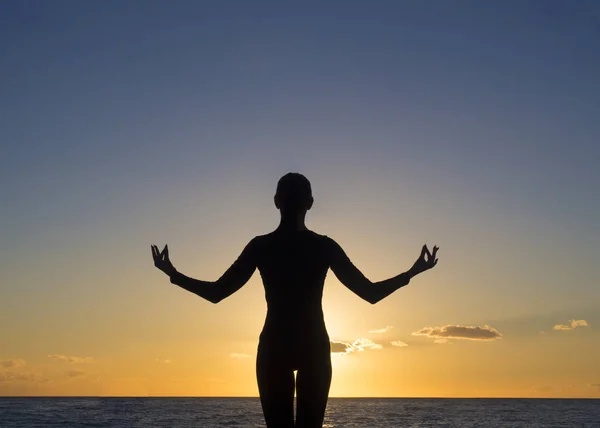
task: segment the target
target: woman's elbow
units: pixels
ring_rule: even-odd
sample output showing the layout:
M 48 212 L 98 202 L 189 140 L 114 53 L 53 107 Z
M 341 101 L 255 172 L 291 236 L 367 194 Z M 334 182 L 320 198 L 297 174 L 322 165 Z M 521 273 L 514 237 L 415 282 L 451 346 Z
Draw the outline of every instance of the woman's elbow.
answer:
M 365 299 L 365 300 L 371 304 L 373 305 L 379 302 L 382 299 L 375 297 L 377 296 L 370 296 Z
M 226 297 L 219 292 L 219 288 L 216 283 L 213 283 L 205 293 L 199 294 L 203 298 L 211 303 L 216 304 L 223 300 Z
M 220 291 L 218 287 L 215 287 L 213 291 L 209 297 L 211 297 L 208 299 L 211 303 L 216 304 L 220 302 L 228 296 L 226 295 L 221 292 Z
M 220 302 L 224 298 L 217 296 L 211 296 L 206 299 L 211 303 L 216 304 Z

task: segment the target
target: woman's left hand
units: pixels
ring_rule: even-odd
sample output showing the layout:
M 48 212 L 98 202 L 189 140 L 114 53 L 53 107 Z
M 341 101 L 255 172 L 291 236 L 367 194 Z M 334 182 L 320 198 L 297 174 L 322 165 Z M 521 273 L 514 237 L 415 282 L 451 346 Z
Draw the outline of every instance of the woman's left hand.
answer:
M 434 245 L 433 250 L 431 253 L 425 244 L 422 248 L 421 254 L 409 271 L 411 278 L 421 273 L 434 267 L 437 263 L 437 252 L 440 248 Z

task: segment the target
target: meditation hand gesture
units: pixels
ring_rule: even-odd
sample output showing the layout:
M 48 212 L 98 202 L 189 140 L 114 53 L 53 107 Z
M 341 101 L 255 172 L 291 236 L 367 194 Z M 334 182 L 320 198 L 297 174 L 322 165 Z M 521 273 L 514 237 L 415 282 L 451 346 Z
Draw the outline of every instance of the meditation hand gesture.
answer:
M 437 263 L 438 259 L 436 258 L 436 254 L 440 247 L 434 246 L 432 251 L 434 252 L 430 253 L 426 245 L 424 245 L 421 252 L 420 256 L 408 272 L 412 278 L 413 277 L 420 273 L 421 273 L 434 267 Z
M 169 258 L 169 252 L 168 247 L 166 244 L 162 252 L 159 252 L 158 247 L 154 245 L 151 245 L 152 253 L 155 266 L 169 276 L 171 276 L 176 270 L 172 264 Z

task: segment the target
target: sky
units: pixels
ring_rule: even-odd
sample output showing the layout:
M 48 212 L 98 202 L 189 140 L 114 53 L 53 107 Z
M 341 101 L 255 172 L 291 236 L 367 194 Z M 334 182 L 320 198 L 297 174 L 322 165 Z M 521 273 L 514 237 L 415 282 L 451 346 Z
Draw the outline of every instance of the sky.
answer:
M 243 289 L 215 306 L 173 285 L 153 265 L 149 245 L 168 245 L 176 269 L 201 280 L 216 280 L 253 237 L 274 230 L 280 217 L 272 202 L 277 180 L 288 171 L 301 172 L 311 180 L 315 202 L 307 217 L 307 227 L 336 240 L 367 277 L 377 282 L 409 269 L 424 243 L 440 246 L 438 265 L 376 305 L 363 301 L 328 274 L 322 303 L 332 344 L 334 370 L 331 397 L 600 397 L 600 260 L 596 251 L 600 244 L 600 144 L 600 5 L 593 1 L 327 1 L 102 1 L 13 1 L 0 2 L 0 395 L 191 396 L 257 396 L 254 357 L 267 306 L 258 271 Z

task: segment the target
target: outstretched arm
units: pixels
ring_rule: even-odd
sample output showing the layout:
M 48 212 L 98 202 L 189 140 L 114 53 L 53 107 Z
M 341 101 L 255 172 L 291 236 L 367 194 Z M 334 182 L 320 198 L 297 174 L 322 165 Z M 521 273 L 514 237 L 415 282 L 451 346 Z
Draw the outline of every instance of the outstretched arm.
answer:
M 436 254 L 438 249 L 435 245 L 431 254 L 425 244 L 423 247 L 420 256 L 411 269 L 406 272 L 389 279 L 377 282 L 373 282 L 366 278 L 362 272 L 354 265 L 339 245 L 333 240 L 331 240 L 330 266 L 335 275 L 343 284 L 357 295 L 370 303 L 375 304 L 389 295 L 398 289 L 408 284 L 413 277 L 422 272 L 431 268 L 437 264 Z
M 204 281 L 188 277 L 175 269 L 169 260 L 168 247 L 159 252 L 157 246 L 152 246 L 152 249 L 155 266 L 167 274 L 170 278 L 171 283 L 179 286 L 213 303 L 217 303 L 229 296 L 241 288 L 250 279 L 256 268 L 256 255 L 255 242 L 253 239 L 244 249 L 241 254 L 237 259 L 217 281 Z

